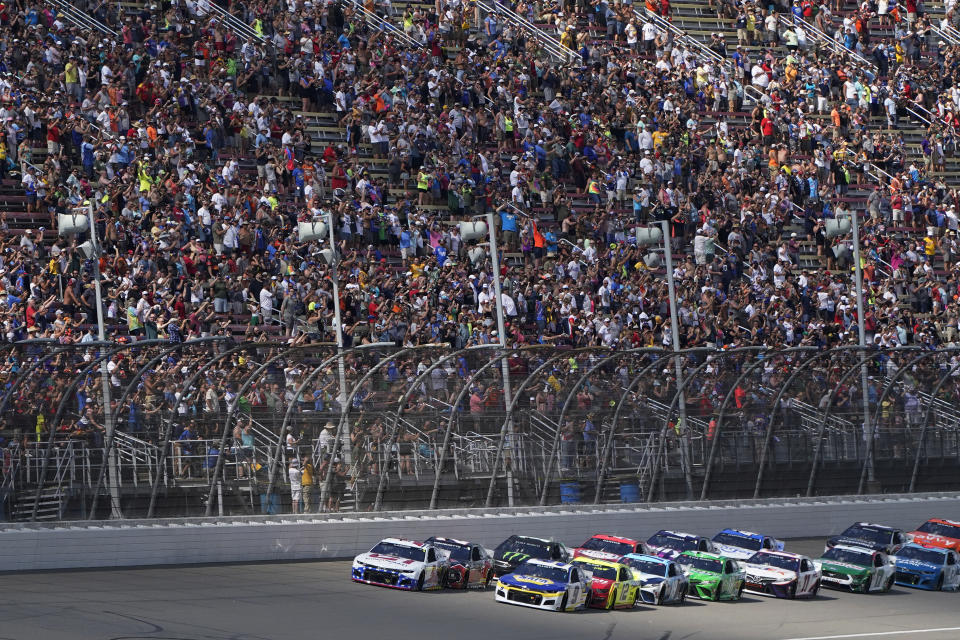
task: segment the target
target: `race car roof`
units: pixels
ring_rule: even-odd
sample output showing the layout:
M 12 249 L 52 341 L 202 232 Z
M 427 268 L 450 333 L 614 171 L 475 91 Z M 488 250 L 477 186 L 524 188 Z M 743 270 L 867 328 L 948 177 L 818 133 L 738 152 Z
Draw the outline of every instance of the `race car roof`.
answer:
M 642 554 L 638 554 L 634 553 L 627 555 L 623 557 L 626 558 L 641 560 L 654 563 L 667 565 L 671 564 L 673 560 L 657 556 Z
M 522 569 L 523 565 L 533 565 L 554 568 L 568 569 L 573 567 L 572 565 L 559 561 L 535 559 L 532 558 L 525 561 L 514 573 L 522 573 Z
M 427 542 L 440 543 L 465 547 L 470 547 L 474 545 L 471 542 L 457 539 L 435 536 L 433 536 L 427 540 Z
M 757 552 L 765 555 L 769 555 L 781 557 L 798 560 L 803 559 L 807 556 L 800 554 L 790 552 L 771 550 L 761 550 Z
M 957 527 L 960 527 L 960 521 L 956 521 L 947 519 L 937 518 L 931 518 L 926 522 L 931 522 L 935 523 L 944 524 Z
M 695 539 L 699 540 L 702 536 L 694 534 L 669 530 L 661 530 L 654 535 L 668 535 L 685 539 Z
M 545 544 L 549 544 L 553 543 L 553 540 L 531 536 L 521 535 L 513 535 L 508 538 L 508 540 L 512 539 L 532 541 L 539 542 Z
M 592 536 L 591 535 L 591 539 L 598 539 L 616 542 L 620 542 L 634 545 L 638 543 L 638 540 L 629 538 L 604 534 L 597 534 Z
M 678 556 L 678 558 L 685 556 L 711 560 L 724 561 L 733 559 L 722 555 L 708 552 L 696 551 L 685 551 Z
M 904 545 L 901 549 L 911 548 L 921 549 L 925 551 L 929 551 L 938 552 L 945 556 L 952 551 L 941 547 L 929 546 L 912 542 Z
M 624 565 L 620 563 L 597 559 L 585 556 L 581 556 L 572 561 L 571 564 L 587 564 L 617 569 Z
M 380 541 L 385 542 L 402 546 L 406 546 L 416 548 L 423 548 L 427 545 L 422 542 L 407 539 L 399 538 L 386 538 Z
M 871 528 L 879 530 L 893 532 L 898 530 L 897 528 L 886 525 L 879 524 L 867 522 L 856 522 L 853 526 L 859 526 L 865 528 Z
M 861 546 L 842 544 L 840 544 L 833 547 L 833 549 L 842 550 L 850 552 L 854 552 L 866 555 L 872 556 L 875 551 Z
M 751 539 L 761 540 L 768 536 L 758 533 L 740 530 L 727 528 L 716 534 L 718 535 L 725 534 L 740 537 Z

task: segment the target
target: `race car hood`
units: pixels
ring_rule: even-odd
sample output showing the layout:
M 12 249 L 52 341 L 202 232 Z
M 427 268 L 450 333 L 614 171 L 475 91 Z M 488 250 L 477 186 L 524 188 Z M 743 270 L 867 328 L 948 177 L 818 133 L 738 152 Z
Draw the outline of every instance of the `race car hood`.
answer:
M 355 557 L 355 563 L 361 563 L 381 568 L 399 571 L 406 571 L 415 570 L 423 566 L 423 562 L 393 556 L 375 553 L 365 553 Z
M 614 562 L 620 560 L 623 556 L 616 554 L 597 550 L 577 548 L 574 551 L 574 557 L 585 557 Z
M 866 539 L 844 536 L 833 536 L 828 541 L 828 546 L 847 545 L 866 548 L 877 551 L 882 551 L 887 549 L 888 545 L 883 543 L 876 542 Z
M 505 563 L 512 567 L 516 567 L 532 557 L 530 555 L 518 552 L 507 551 L 495 555 L 494 560 L 498 562 Z
M 742 548 L 714 542 L 715 552 L 726 557 L 741 560 L 749 558 L 753 556 L 755 552 Z
M 935 534 L 919 532 L 912 532 L 913 542 L 925 546 L 932 546 L 940 548 L 946 548 L 960 551 L 960 539 L 941 536 Z
M 662 576 L 641 572 L 635 569 L 631 569 L 632 577 L 636 580 L 640 581 L 643 586 L 653 586 L 658 585 L 666 579 Z
M 614 583 L 614 581 L 609 579 L 593 577 L 590 583 L 591 588 L 601 591 L 605 591 L 609 589 Z
M 674 559 L 683 552 L 670 548 L 666 547 L 650 547 L 652 553 L 662 558 L 670 559 Z
M 797 578 L 796 572 L 767 565 L 751 564 L 744 564 L 744 569 L 749 576 L 755 576 L 760 578 L 771 579 L 777 582 L 789 582 Z
M 819 562 L 823 571 L 830 571 L 846 575 L 857 576 L 861 576 L 866 574 L 869 572 L 869 568 L 847 563 L 828 560 L 820 560 Z
M 896 558 L 895 565 L 897 570 L 928 572 L 940 571 L 942 567 L 936 564 L 928 562 L 912 559 L 906 559 Z
M 696 584 L 713 583 L 718 582 L 721 578 L 721 574 L 696 569 L 686 570 L 685 570 L 690 582 Z
M 509 574 L 499 578 L 500 583 L 504 585 L 532 591 L 548 593 L 553 593 L 565 591 L 566 584 L 539 577 L 513 574 Z

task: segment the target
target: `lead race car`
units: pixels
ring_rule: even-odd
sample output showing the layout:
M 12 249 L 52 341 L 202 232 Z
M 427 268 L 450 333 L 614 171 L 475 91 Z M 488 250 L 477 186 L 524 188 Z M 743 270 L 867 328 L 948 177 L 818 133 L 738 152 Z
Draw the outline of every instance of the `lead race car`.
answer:
M 895 558 L 895 584 L 926 590 L 956 591 L 960 586 L 960 555 L 953 549 L 934 547 L 927 547 L 911 543 L 901 548 Z
M 627 608 L 633 608 L 640 599 L 640 581 L 635 578 L 632 571 L 624 564 L 586 557 L 580 557 L 570 561 L 572 565 L 580 567 L 591 576 L 590 585 L 590 593 L 588 597 L 587 606 L 604 609 Z
M 745 590 L 754 593 L 792 599 L 804 596 L 815 597 L 821 585 L 821 572 L 810 558 L 802 555 L 780 551 L 770 551 L 764 550 L 756 553 L 743 563 L 746 576 Z
M 725 556 L 740 560 L 745 560 L 761 550 L 769 550 L 782 551 L 785 543 L 770 536 L 752 532 L 728 528 L 716 534 L 712 539 L 713 546 L 715 551 Z
M 934 518 L 924 523 L 914 531 L 909 533 L 914 542 L 924 546 L 951 549 L 960 552 L 960 522 L 950 520 Z
M 638 554 L 629 554 L 620 561 L 631 569 L 635 578 L 640 582 L 640 598 L 646 604 L 652 604 L 661 605 L 675 603 L 680 604 L 684 602 L 689 589 L 689 581 L 682 568 L 675 561 L 657 556 Z
M 351 576 L 354 581 L 374 585 L 410 590 L 439 589 L 444 585 L 449 564 L 449 552 L 427 543 L 397 538 L 387 538 L 375 545 L 369 552 L 359 555 L 354 559 Z
M 517 566 L 513 572 L 498 578 L 495 590 L 495 601 L 534 608 L 558 611 L 569 611 L 585 608 L 590 589 L 592 579 L 582 568 L 557 561 L 530 559 Z

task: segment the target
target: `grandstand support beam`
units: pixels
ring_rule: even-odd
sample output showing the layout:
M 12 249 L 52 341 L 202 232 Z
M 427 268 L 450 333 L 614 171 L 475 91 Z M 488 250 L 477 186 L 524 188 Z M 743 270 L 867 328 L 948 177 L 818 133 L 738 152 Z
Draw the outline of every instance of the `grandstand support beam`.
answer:
M 891 380 L 886 384 L 882 393 L 878 399 L 867 439 L 864 464 L 861 470 L 860 478 L 858 486 L 857 495 L 862 495 L 868 474 L 868 467 L 872 472 L 875 443 L 883 403 L 900 378 L 917 364 L 933 356 L 960 352 L 960 347 L 948 347 L 934 351 L 925 352 L 898 368 L 897 372 Z
M 920 432 L 917 443 L 917 448 L 908 489 L 908 493 L 914 493 L 921 459 L 923 457 L 924 443 L 932 409 L 938 394 L 946 382 L 952 378 L 960 368 L 960 361 L 950 367 L 937 381 L 930 394 L 931 398 L 926 407 L 923 416 Z
M 861 348 L 866 347 L 864 312 L 864 298 L 858 213 L 851 209 L 850 213 L 854 250 L 855 276 L 855 294 L 857 298 L 857 310 L 858 342 Z M 861 363 L 861 389 L 863 416 L 863 431 L 870 434 L 867 450 L 866 463 L 864 467 L 868 474 L 870 482 L 874 481 L 874 477 L 872 465 L 872 443 L 876 425 L 870 422 L 869 393 L 867 386 L 868 377 L 866 363 Z M 858 494 L 862 489 L 863 480 L 861 480 Z
M 313 368 L 296 390 L 295 397 L 299 397 L 319 374 L 329 367 L 331 363 L 353 353 L 379 347 L 379 348 L 392 347 L 394 343 L 379 342 L 358 345 L 344 350 L 324 360 L 317 366 Z M 268 500 L 273 491 L 277 469 L 279 468 L 282 456 L 284 435 L 287 430 L 296 403 L 290 403 L 287 407 L 278 435 L 276 446 L 268 462 L 268 470 L 269 476 L 267 492 Z
M 35 340 L 25 340 L 12 343 L 8 343 L 0 346 L 0 353 L 8 350 L 12 350 L 19 346 L 29 346 L 35 344 L 39 345 L 44 344 L 55 345 L 59 347 L 40 356 L 38 360 L 23 368 L 17 372 L 9 387 L 4 391 L 2 401 L 0 404 L 0 417 L 5 414 L 8 404 L 13 395 L 23 380 L 24 380 L 47 359 L 69 350 L 75 349 L 81 346 L 75 344 L 61 345 L 54 339 L 39 339 Z
M 880 351 L 870 347 L 866 349 L 858 347 L 859 351 L 869 351 L 861 356 L 857 364 L 847 369 L 836 383 L 828 396 L 828 400 L 821 419 L 814 445 L 814 454 L 806 494 L 807 498 L 813 496 L 816 478 L 822 450 L 823 438 L 837 392 L 852 374 L 860 370 L 872 358 Z M 901 350 L 916 350 L 918 347 L 901 347 Z
M 143 376 L 161 360 L 173 352 L 189 346 L 228 340 L 227 336 L 208 336 L 174 344 L 163 350 L 151 359 L 135 373 L 131 380 L 126 386 L 117 401 L 117 412 L 121 410 L 127 399 L 141 380 Z M 88 520 L 94 519 L 101 489 L 105 478 L 105 467 L 101 465 L 97 483 L 93 491 L 90 509 L 88 513 Z M 105 455 L 111 451 L 115 442 L 115 432 L 108 434 L 105 444 Z
M 503 454 L 504 442 L 507 436 L 507 425 L 512 422 L 512 413 L 517 399 L 521 397 L 523 392 L 532 380 L 541 372 L 553 364 L 556 360 L 587 352 L 600 351 L 610 352 L 610 347 L 597 347 L 583 347 L 562 352 L 550 357 L 525 377 L 517 390 L 513 400 L 506 408 L 507 415 L 501 428 L 498 444 L 485 503 L 486 508 L 491 506 L 500 460 Z M 551 452 L 545 477 L 549 477 L 551 470 L 551 463 L 559 442 L 560 426 L 558 423 Z M 546 490 L 547 486 L 545 483 L 541 498 L 541 503 L 546 497 Z M 510 442 L 511 449 L 515 449 L 515 442 Z
M 763 446 L 761 450 L 753 497 L 758 498 L 763 478 L 767 455 L 773 435 L 774 425 L 773 417 L 777 414 L 783 396 L 793 381 L 811 365 L 823 358 L 830 357 L 839 352 L 856 351 L 861 347 L 852 345 L 845 345 L 831 348 L 813 355 L 794 369 L 785 381 L 781 384 L 777 394 L 770 406 L 769 415 L 771 416 L 767 423 Z
M 173 425 L 180 405 L 185 403 L 187 391 L 192 388 L 195 382 L 213 366 L 225 358 L 247 349 L 272 348 L 286 346 L 286 342 L 249 342 L 245 341 L 226 350 L 216 355 L 207 361 L 180 386 L 178 400 L 170 409 L 164 430 L 163 442 L 160 446 L 159 457 L 157 464 L 156 474 L 153 478 L 147 518 L 153 517 L 160 480 L 165 470 L 167 451 L 170 447 Z
M 343 447 L 341 441 L 349 416 L 349 410 L 354 398 L 361 388 L 371 377 L 391 360 L 403 357 L 417 351 L 450 347 L 449 343 L 428 343 L 404 348 L 379 360 L 375 365 L 365 372 L 357 382 L 352 385 L 344 410 L 341 414 L 334 440 L 334 451 L 331 451 L 331 458 L 321 490 L 321 505 L 329 494 L 330 483 L 333 475 L 334 452 L 337 446 Z M 382 451 L 391 452 L 396 443 L 397 435 L 397 429 L 395 428 L 391 431 L 386 448 Z M 380 484 L 378 495 L 380 494 L 385 482 L 387 474 L 387 469 L 381 469 Z M 374 510 L 377 510 L 377 505 L 374 505 Z
M 454 419 L 468 390 L 477 377 L 491 367 L 499 362 L 499 358 L 493 358 L 469 375 L 461 387 L 455 399 L 451 404 L 451 410 L 449 415 L 442 445 L 435 472 L 435 476 L 429 509 L 434 510 L 437 504 L 441 472 L 446 460 Z M 508 358 L 517 353 L 526 353 L 550 348 L 555 349 L 554 345 L 542 344 L 513 348 L 504 356 Z
M 648 348 L 644 347 L 617 352 L 614 352 L 608 357 L 589 367 L 573 386 L 566 396 L 557 421 L 557 425 L 563 425 L 567 411 L 577 390 L 582 386 L 587 379 L 591 377 L 596 370 L 603 366 L 615 363 L 622 357 L 636 355 L 642 355 L 651 350 Z M 549 476 L 544 479 L 545 487 L 549 485 Z
M 651 348 L 646 350 L 648 354 L 658 356 L 642 368 L 624 389 L 616 405 L 604 447 L 597 476 L 594 500 L 592 504 L 599 504 L 603 485 L 605 481 L 608 463 L 611 453 L 614 449 L 612 444 L 616 434 L 616 428 L 622 408 L 626 403 L 627 398 L 638 383 L 648 375 L 649 371 L 659 364 L 662 357 L 670 353 L 660 348 Z
M 706 462 L 700 497 L 701 501 L 706 500 L 710 480 L 718 443 L 722 433 L 726 409 L 740 383 L 771 358 L 786 356 L 796 353 L 817 352 L 819 348 L 811 346 L 802 346 L 784 349 L 764 354 L 764 358 L 759 358 L 744 369 L 728 390 L 719 408 L 716 424 L 711 437 L 709 437 L 710 445 L 708 457 Z
M 35 521 L 46 478 L 46 474 L 52 453 L 57 428 L 70 401 L 78 385 L 97 367 L 117 353 L 133 348 L 151 346 L 160 343 L 166 343 L 166 340 L 155 339 L 117 345 L 116 343 L 97 341 L 87 343 L 83 346 L 90 347 L 102 346 L 111 348 L 94 358 L 81 369 L 63 392 L 55 414 L 48 426 L 49 435 L 43 461 L 38 479 L 31 515 L 31 521 Z M 102 401 L 106 402 L 108 398 L 104 397 Z M 105 460 L 100 464 L 106 464 Z
M 475 352 L 493 348 L 502 349 L 502 344 L 486 344 L 474 345 L 454 351 L 442 357 L 433 363 L 412 381 L 397 403 L 397 409 L 390 429 L 390 433 L 396 432 L 405 406 L 414 389 L 418 386 L 436 369 L 451 359 L 466 353 Z M 379 510 L 382 503 L 382 493 L 385 486 L 385 474 L 381 474 L 374 505 L 375 511 Z
M 682 445 L 685 449 L 685 466 L 684 471 L 688 492 L 688 499 L 692 499 L 692 460 L 690 455 L 689 442 L 690 424 L 683 409 L 683 396 L 688 383 L 696 377 L 706 366 L 712 362 L 711 356 L 716 355 L 717 359 L 725 359 L 729 356 L 750 353 L 757 353 L 767 351 L 768 347 L 761 345 L 751 345 L 706 354 L 704 361 L 697 366 L 689 375 L 681 380 L 682 368 L 680 361 L 680 355 L 676 356 L 677 378 L 677 390 L 673 396 L 666 415 L 667 422 L 664 426 L 665 430 L 669 429 L 669 423 L 675 407 L 679 405 L 683 431 Z M 652 501 L 652 494 L 655 484 L 656 476 L 651 478 L 649 498 Z
M 254 381 L 259 379 L 265 371 L 277 361 L 299 351 L 314 349 L 320 350 L 325 347 L 336 347 L 338 352 L 342 352 L 342 344 L 328 343 L 310 343 L 284 347 L 276 354 L 268 358 L 251 373 L 244 378 L 237 392 L 236 396 L 238 401 L 229 406 L 224 421 L 215 467 L 209 485 L 205 516 L 209 518 L 212 514 L 214 496 L 222 470 L 225 457 L 225 450 L 230 432 L 230 427 L 240 400 Z M 342 356 L 340 362 L 342 367 Z

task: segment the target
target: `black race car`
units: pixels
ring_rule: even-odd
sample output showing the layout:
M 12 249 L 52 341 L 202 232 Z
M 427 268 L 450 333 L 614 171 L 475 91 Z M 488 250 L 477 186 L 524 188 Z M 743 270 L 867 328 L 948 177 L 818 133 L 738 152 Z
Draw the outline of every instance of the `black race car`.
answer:
M 859 522 L 850 526 L 839 535 L 829 538 L 826 543 L 825 551 L 835 546 L 842 545 L 855 546 L 894 555 L 905 544 L 910 541 L 910 537 L 904 531 L 888 526 L 863 522 Z
M 569 562 L 569 552 L 562 544 L 551 540 L 525 536 L 512 535 L 495 548 L 494 555 L 494 572 L 496 576 L 509 574 L 518 566 L 529 559 L 536 559 Z

